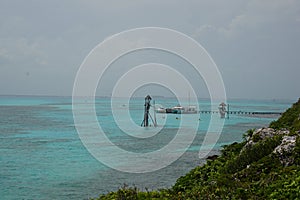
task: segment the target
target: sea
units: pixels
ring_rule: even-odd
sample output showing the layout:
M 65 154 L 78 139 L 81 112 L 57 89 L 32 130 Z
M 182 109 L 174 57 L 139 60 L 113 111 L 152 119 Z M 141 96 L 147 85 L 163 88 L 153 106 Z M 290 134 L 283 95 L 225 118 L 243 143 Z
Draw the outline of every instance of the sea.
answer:
M 240 111 L 230 115 L 224 119 L 219 118 L 219 113 L 206 113 L 194 114 L 185 125 L 180 124 L 185 115 L 173 114 L 156 114 L 150 110 L 150 127 L 141 127 L 144 117 L 144 98 L 117 99 L 114 109 L 118 112 L 112 113 L 111 97 L 95 97 L 94 105 L 99 126 L 113 144 L 126 151 L 137 153 L 145 153 L 158 150 L 169 144 L 176 136 L 178 129 L 183 127 L 187 130 L 192 125 L 197 124 L 194 137 L 187 149 L 175 149 L 181 151 L 179 157 L 167 165 L 158 169 L 149 170 L 145 172 L 132 172 L 112 167 L 95 157 L 86 146 L 79 135 L 74 119 L 72 101 L 72 97 L 28 96 L 0 96 L 0 199 L 86 199 L 93 198 L 125 186 L 134 186 L 142 190 L 153 190 L 161 188 L 169 188 L 174 185 L 177 179 L 187 173 L 193 168 L 206 162 L 205 157 L 199 157 L 202 143 L 206 135 L 215 134 L 208 132 L 213 115 L 218 116 L 217 120 L 222 120 L 223 127 L 216 141 L 207 153 L 207 156 L 211 155 L 220 154 L 220 149 L 225 145 L 242 141 L 244 133 L 249 129 L 265 127 L 272 121 L 277 119 L 280 115 L 263 115 L 241 114 L 241 111 L 253 112 L 283 112 L 292 105 L 293 100 L 247 100 L 233 99 L 227 101 L 231 111 Z M 156 97 L 155 106 L 168 107 L 176 106 L 179 102 L 175 98 Z M 128 132 L 142 134 L 148 130 L 158 130 L 156 135 L 138 139 L 133 135 L 128 135 Z M 209 99 L 201 99 L 197 102 L 200 110 L 211 110 L 211 103 Z M 106 157 L 118 162 L 114 155 L 104 149 L 101 143 L 96 143 L 98 151 L 106 152 Z M 133 167 L 128 163 L 127 168 L 147 167 L 147 162 L 135 162 Z M 128 128 L 120 128 L 115 118 L 124 122 L 122 126 L 128 124 Z M 83 101 L 83 113 L 86 105 L 90 105 L 89 101 Z M 156 128 L 152 119 L 158 123 Z M 196 102 L 183 102 L 187 104 Z M 130 123 L 137 126 L 129 126 Z

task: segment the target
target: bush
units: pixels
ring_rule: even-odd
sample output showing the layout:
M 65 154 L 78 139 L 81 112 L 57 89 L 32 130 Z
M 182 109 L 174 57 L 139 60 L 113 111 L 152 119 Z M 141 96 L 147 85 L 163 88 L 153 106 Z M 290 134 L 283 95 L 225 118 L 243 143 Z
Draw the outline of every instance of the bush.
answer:
M 268 155 L 271 154 L 275 147 L 279 145 L 281 142 L 282 137 L 280 136 L 276 136 L 272 138 L 266 138 L 266 139 L 259 142 L 253 146 L 247 147 L 237 156 L 234 158 L 230 160 L 228 160 L 224 168 L 224 173 L 234 173 L 243 169 L 248 165 L 251 163 L 255 162 Z
M 273 121 L 270 125 L 271 128 L 278 129 L 286 128 L 291 130 L 292 131 L 299 131 L 300 129 L 300 98 L 291 108 L 287 109 L 287 111 L 283 113 L 281 117 L 276 121 Z

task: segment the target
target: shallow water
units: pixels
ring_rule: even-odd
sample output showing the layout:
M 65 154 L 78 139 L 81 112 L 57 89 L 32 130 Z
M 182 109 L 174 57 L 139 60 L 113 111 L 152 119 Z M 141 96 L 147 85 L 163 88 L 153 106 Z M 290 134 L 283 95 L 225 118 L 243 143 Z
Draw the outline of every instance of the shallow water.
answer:
M 117 171 L 102 164 L 92 156 L 82 143 L 75 128 L 72 112 L 72 100 L 68 97 L 40 97 L 0 96 L 0 195 L 2 199 L 86 199 L 118 188 L 124 184 L 135 185 L 142 189 L 146 188 L 153 189 L 172 186 L 178 177 L 182 176 L 197 165 L 203 163 L 204 159 L 199 159 L 199 151 L 211 118 L 209 114 L 191 115 L 183 127 L 186 131 L 197 121 L 199 125 L 195 139 L 189 149 L 177 160 L 169 166 L 154 172 L 138 174 L 134 174 Z M 120 129 L 113 118 L 110 106 L 110 98 L 96 98 L 96 112 L 99 123 L 108 138 L 116 145 L 128 151 L 135 152 L 150 152 L 162 148 L 174 138 L 182 120 L 182 116 L 157 114 L 157 120 L 159 125 L 160 133 L 148 138 L 137 138 L 129 136 Z M 259 116 L 231 115 L 229 119 L 225 119 L 222 134 L 210 154 L 216 154 L 222 146 L 237 141 L 241 141 L 243 133 L 251 128 L 266 126 L 277 117 L 273 116 Z M 229 100 L 230 110 L 255 111 L 283 111 L 291 105 L 292 101 Z M 117 109 L 121 121 L 125 120 L 126 125 L 128 119 L 126 115 L 129 107 L 131 119 L 139 127 L 143 118 L 143 99 L 133 99 L 128 103 L 120 98 Z M 162 98 L 156 99 L 156 103 L 166 107 L 177 105 L 177 101 L 173 99 Z M 210 102 L 206 100 L 199 100 L 200 109 L 205 110 L 210 109 Z M 131 134 L 141 134 L 140 129 L 131 130 Z M 161 124 L 166 121 L 165 125 Z

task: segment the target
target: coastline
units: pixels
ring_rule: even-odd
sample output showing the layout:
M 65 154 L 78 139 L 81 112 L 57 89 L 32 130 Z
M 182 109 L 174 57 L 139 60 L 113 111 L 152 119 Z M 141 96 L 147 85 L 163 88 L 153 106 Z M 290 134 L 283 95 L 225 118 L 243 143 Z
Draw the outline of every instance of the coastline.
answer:
M 125 185 L 116 192 L 111 192 L 105 195 L 100 195 L 98 200 L 119 199 L 229 199 L 293 199 L 300 198 L 300 192 L 299 188 L 300 182 L 300 98 L 291 108 L 287 109 L 279 119 L 271 123 L 269 128 L 251 129 L 244 134 L 244 140 L 239 143 L 236 142 L 223 148 L 220 155 L 208 157 L 206 164 L 198 166 L 185 175 L 177 179 L 176 183 L 171 188 L 151 191 L 144 191 L 140 190 L 136 187 L 129 187 Z

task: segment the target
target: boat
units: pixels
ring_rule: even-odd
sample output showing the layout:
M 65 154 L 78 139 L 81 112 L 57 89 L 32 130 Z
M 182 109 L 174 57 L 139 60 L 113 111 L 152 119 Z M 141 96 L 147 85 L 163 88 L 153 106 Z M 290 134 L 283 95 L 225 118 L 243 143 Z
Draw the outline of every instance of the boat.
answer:
M 178 105 L 177 106 L 170 108 L 158 108 L 154 111 L 157 113 L 161 113 L 174 114 L 194 114 L 198 113 L 197 108 L 196 106 L 192 106 L 190 105 L 185 107 Z
M 156 109 L 155 112 L 158 113 L 166 113 L 166 108 L 164 108 L 160 107 Z
M 162 107 L 155 109 L 155 112 L 158 113 L 176 114 L 195 114 L 199 113 L 196 106 L 192 105 L 190 105 L 190 92 L 188 95 L 188 99 L 189 103 L 188 106 L 182 107 L 184 106 L 178 105 L 171 108 L 162 108 Z

